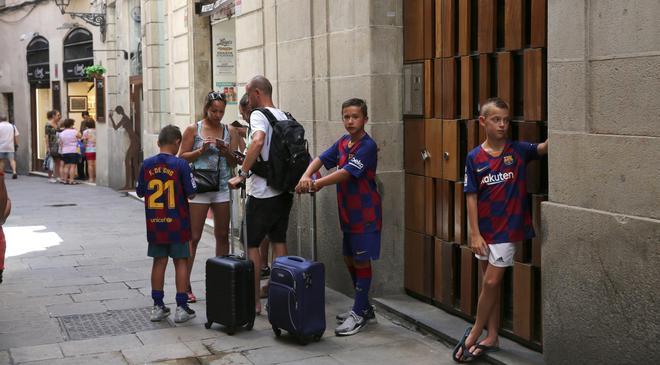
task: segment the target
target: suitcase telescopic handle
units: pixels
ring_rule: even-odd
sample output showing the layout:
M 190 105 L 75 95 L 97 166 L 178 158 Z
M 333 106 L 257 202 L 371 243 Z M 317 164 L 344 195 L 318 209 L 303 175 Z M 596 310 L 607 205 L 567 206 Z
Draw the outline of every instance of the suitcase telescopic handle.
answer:
M 303 258 L 299 256 L 287 256 L 287 259 L 294 261 L 301 262 L 301 263 L 305 261 L 304 258 Z

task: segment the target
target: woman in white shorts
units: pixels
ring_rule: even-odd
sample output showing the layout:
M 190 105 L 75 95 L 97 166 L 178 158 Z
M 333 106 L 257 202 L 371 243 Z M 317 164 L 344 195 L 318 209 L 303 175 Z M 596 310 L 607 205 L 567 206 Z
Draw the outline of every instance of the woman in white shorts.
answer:
M 190 162 L 195 169 L 215 170 L 219 171 L 219 182 L 218 191 L 199 193 L 190 201 L 191 229 L 191 253 L 188 263 L 189 272 L 188 297 L 189 302 L 195 302 L 196 298 L 192 292 L 190 278 L 198 244 L 201 238 L 209 207 L 212 211 L 214 223 L 214 232 L 216 244 L 216 256 L 228 254 L 229 250 L 228 234 L 230 214 L 228 181 L 231 174 L 231 167 L 235 166 L 236 162 L 230 151 L 237 149 L 238 138 L 234 137 L 227 125 L 221 123 L 225 111 L 226 101 L 224 94 L 212 92 L 207 95 L 204 107 L 204 119 L 188 126 L 184 132 L 179 154 L 180 157 Z

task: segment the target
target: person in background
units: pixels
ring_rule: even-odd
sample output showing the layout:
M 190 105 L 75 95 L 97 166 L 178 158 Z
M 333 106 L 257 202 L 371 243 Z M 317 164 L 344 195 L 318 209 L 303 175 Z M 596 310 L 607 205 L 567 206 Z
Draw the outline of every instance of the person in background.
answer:
M 78 148 L 78 142 L 81 137 L 80 133 L 75 128 L 73 119 L 68 118 L 63 121 L 62 125 L 64 130 L 59 133 L 59 142 L 62 153 L 62 159 L 64 163 L 63 173 L 61 182 L 65 184 L 75 185 L 79 183 L 75 181 L 76 165 L 79 159 Z
M 87 123 L 87 129 L 83 132 L 82 137 L 83 142 L 85 147 L 85 158 L 87 162 L 87 169 L 89 181 L 91 183 L 95 183 L 96 175 L 96 136 L 95 121 L 91 118 Z
M 0 171 L 4 171 L 5 165 L 5 161 L 9 161 L 12 171 L 12 180 L 17 178 L 15 154 L 16 147 L 18 144 L 18 139 L 19 133 L 15 126 L 7 120 L 7 116 L 4 112 L 0 112 Z
M 47 154 L 45 159 L 51 158 L 53 161 L 52 165 L 48 170 L 48 182 L 54 183 L 58 181 L 60 177 L 61 163 L 61 156 L 59 152 L 59 143 L 57 134 L 59 133 L 60 129 L 59 124 L 61 117 L 61 113 L 57 110 L 52 110 L 47 112 L 47 117 L 48 121 L 45 127 L 45 143 Z

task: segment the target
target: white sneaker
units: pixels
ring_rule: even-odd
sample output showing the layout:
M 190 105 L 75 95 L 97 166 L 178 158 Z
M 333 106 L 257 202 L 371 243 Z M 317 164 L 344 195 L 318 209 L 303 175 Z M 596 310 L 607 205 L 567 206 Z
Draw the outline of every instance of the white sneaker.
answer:
M 356 314 L 355 312 L 351 311 L 349 317 L 339 326 L 335 330 L 336 336 L 348 336 L 353 335 L 357 333 L 366 325 L 367 321 L 366 319 Z
M 49 178 L 48 181 L 50 183 L 57 183 L 57 180 L 54 178 Z
M 342 323 L 349 317 L 352 310 L 350 308 L 348 311 L 336 315 L 337 324 L 341 324 Z M 375 319 L 375 306 L 371 305 L 370 304 L 370 308 L 367 311 L 363 316 L 367 321 Z
M 168 307 L 155 305 L 154 307 L 153 305 L 150 315 L 150 319 L 152 322 L 156 322 L 160 321 L 170 315 L 170 310 Z
M 188 307 L 184 308 L 185 307 L 178 306 L 176 309 L 174 318 L 174 322 L 178 323 L 182 323 L 196 317 L 195 311 Z

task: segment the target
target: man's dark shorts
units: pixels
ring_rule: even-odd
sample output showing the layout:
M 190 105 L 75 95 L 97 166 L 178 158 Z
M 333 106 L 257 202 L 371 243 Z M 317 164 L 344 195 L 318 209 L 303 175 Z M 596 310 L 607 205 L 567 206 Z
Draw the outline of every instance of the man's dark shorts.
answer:
M 286 243 L 286 234 L 288 227 L 289 215 L 292 205 L 293 195 L 289 193 L 284 193 L 274 197 L 262 199 L 256 198 L 249 196 L 246 205 L 246 226 L 248 234 L 247 244 L 249 248 L 257 248 L 266 235 L 267 235 L 272 243 Z

